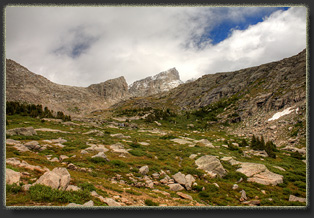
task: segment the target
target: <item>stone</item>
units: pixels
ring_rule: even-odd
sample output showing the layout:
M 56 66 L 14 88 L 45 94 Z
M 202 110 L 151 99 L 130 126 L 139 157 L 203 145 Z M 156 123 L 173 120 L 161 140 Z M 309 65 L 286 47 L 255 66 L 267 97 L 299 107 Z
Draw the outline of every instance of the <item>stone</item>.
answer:
M 261 172 L 265 171 L 267 169 L 265 165 L 263 164 L 252 163 L 246 162 L 242 162 L 244 163 L 239 163 L 241 164 L 241 168 L 237 169 L 236 171 L 244 174 L 248 177 L 250 177 Z
M 21 175 L 21 173 L 15 171 L 10 169 L 6 168 L 6 176 L 5 174 L 6 178 L 5 176 L 6 180 L 6 184 L 7 184 L 11 185 L 15 183 L 18 184 L 19 184 Z
M 192 190 L 192 184 L 196 181 L 192 175 L 189 174 L 185 176 L 185 180 L 186 180 L 185 184 L 185 188 L 188 190 Z
M 242 190 L 240 191 L 241 195 L 240 200 L 241 202 L 247 200 L 247 198 L 245 190 Z
M 65 206 L 70 207 L 81 207 L 81 206 L 85 207 L 89 207 L 94 206 L 94 202 L 91 200 L 87 202 L 82 205 L 74 203 L 70 203 L 67 205 Z
M 146 175 L 149 171 L 149 167 L 146 165 L 144 166 L 143 166 L 139 169 L 139 173 L 143 174 L 141 175 Z
M 195 163 L 198 167 L 198 169 L 201 169 L 205 171 L 212 176 L 216 177 L 215 176 L 215 175 L 221 177 L 225 176 L 227 173 L 227 171 L 225 170 L 217 157 L 209 155 L 206 155 L 199 158 L 195 161 Z
M 101 136 L 99 137 L 104 136 L 104 133 L 102 131 L 94 129 L 95 130 L 93 130 L 83 133 L 84 135 L 95 134 L 97 136 Z
M 175 193 L 180 196 L 180 197 L 184 199 L 193 200 L 192 196 L 189 195 L 181 192 L 179 192 Z
M 149 146 L 150 144 L 146 142 L 138 142 L 138 144 L 145 146 Z
M 61 144 L 67 142 L 67 140 L 60 138 L 56 139 L 52 139 L 51 142 L 54 144 L 60 143 Z
M 30 151 L 25 145 L 21 144 L 16 144 L 18 145 L 14 145 L 14 148 L 18 150 L 20 152 L 25 152 Z
M 98 198 L 109 206 L 115 207 L 120 206 L 122 205 L 114 200 L 115 199 L 109 198 L 104 198 L 101 196 Z
M 293 195 L 290 195 L 289 197 L 289 201 L 294 201 L 294 202 L 298 201 L 299 202 L 306 203 L 306 198 L 297 197 Z
M 79 153 L 83 154 L 87 154 L 89 153 L 85 150 L 83 150 Z
M 103 153 L 105 152 L 99 152 L 99 153 L 91 157 L 92 158 L 101 158 L 107 161 L 109 161 L 109 160 L 105 154 Z
M 237 169 L 236 171 L 244 174 L 248 177 L 251 177 L 246 180 L 249 182 L 254 182 L 265 185 L 273 185 L 273 186 L 278 184 L 283 183 L 283 176 L 272 172 L 268 170 L 264 164 L 262 164 L 243 162 L 245 163 L 239 163 L 241 164 L 241 168 Z
M 132 138 L 130 136 L 126 136 L 121 133 L 116 133 L 118 134 L 110 134 L 111 137 L 113 137 L 121 139 L 127 139 Z
M 185 185 L 186 183 L 185 175 L 180 172 L 177 173 L 171 177 L 176 181 L 176 182 L 182 185 Z
M 26 143 L 25 142 L 24 146 L 31 150 L 38 150 L 42 147 L 38 144 L 40 143 L 36 141 L 31 141 Z
M 192 144 L 192 142 L 188 140 L 184 139 L 177 138 L 169 140 L 175 142 L 177 143 L 180 144 Z
M 206 139 L 202 139 L 198 141 L 197 142 L 198 145 L 207 147 L 214 148 L 213 144 L 209 141 Z
M 129 152 L 124 148 L 123 144 L 119 143 L 111 145 L 110 144 L 110 148 L 114 153 L 129 154 Z
M 191 159 L 195 159 L 197 156 L 197 154 L 192 154 L 188 157 Z
M 59 161 L 62 162 L 64 160 L 70 158 L 68 156 L 64 155 L 60 155 L 59 157 Z
M 234 190 L 238 189 L 239 186 L 236 184 L 234 184 L 232 188 Z
M 28 189 L 33 185 L 29 184 L 26 184 L 22 186 L 22 191 L 26 192 L 30 190 Z
M 68 185 L 66 189 L 64 190 L 69 191 L 77 191 L 81 190 L 81 188 L 77 186 L 72 185 Z
M 232 160 L 234 158 L 232 157 L 224 157 L 219 160 L 224 161 L 228 162 Z
M 12 136 L 17 135 L 30 136 L 37 135 L 37 134 L 34 128 L 32 127 L 25 127 L 27 128 L 21 127 L 23 128 L 17 128 L 11 129 L 6 131 L 6 134 Z
M 58 167 L 56 168 L 55 168 L 51 171 L 49 171 L 43 174 L 34 184 L 40 184 L 44 185 L 49 186 L 54 189 L 56 189 L 65 190 L 67 187 L 70 181 L 70 175 L 67 170 L 66 168 Z
M 173 184 L 168 184 L 169 187 L 171 191 L 179 191 L 184 189 L 185 188 L 181 185 L 177 183 Z

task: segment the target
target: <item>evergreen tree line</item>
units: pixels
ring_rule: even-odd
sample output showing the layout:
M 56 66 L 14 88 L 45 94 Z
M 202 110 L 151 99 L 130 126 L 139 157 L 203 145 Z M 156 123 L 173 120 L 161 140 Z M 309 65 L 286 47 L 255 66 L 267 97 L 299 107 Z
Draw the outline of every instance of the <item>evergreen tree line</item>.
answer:
M 33 104 L 22 103 L 11 101 L 7 101 L 6 104 L 6 114 L 9 115 L 19 114 L 23 116 L 37 117 L 42 118 L 54 118 L 61 119 L 64 121 L 71 121 L 71 116 L 67 115 L 64 115 L 64 113 L 60 111 L 58 111 L 55 116 L 53 110 L 49 110 L 47 106 L 43 109 L 42 105 L 38 104 L 37 105 Z
M 262 135 L 260 138 L 253 135 L 252 138 L 250 147 L 254 150 L 265 150 L 269 157 L 276 158 L 276 154 L 273 152 L 277 151 L 276 146 L 272 141 L 267 141 L 266 144 Z

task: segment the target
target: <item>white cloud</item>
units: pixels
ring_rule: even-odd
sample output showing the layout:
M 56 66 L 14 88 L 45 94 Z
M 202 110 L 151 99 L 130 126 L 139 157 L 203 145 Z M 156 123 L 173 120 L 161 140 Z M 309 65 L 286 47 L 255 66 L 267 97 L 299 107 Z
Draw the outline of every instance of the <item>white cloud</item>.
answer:
M 306 8 L 291 8 L 286 11 L 277 11 L 260 23 L 242 31 L 234 30 L 229 38 L 216 45 L 212 45 L 209 40 L 204 42 L 202 46 L 198 44 L 201 36 L 218 24 L 224 21 L 237 23 L 266 10 L 275 10 L 267 7 L 257 8 L 252 7 L 244 8 L 177 7 L 74 7 L 70 8 L 62 7 L 14 7 L 7 8 L 6 29 L 6 56 L 20 63 L 35 73 L 40 74 L 57 83 L 70 85 L 85 86 L 121 76 L 125 76 L 129 83 L 174 67 L 180 72 L 181 78 L 185 80 L 205 74 L 239 69 L 281 59 L 296 54 L 306 47 Z

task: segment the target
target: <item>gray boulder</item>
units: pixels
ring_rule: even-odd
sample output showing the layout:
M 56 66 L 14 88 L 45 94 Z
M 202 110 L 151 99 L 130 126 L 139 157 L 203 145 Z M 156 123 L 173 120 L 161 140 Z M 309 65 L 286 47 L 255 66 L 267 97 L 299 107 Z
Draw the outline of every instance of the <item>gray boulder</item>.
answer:
M 227 173 L 227 171 L 225 170 L 217 157 L 210 155 L 206 155 L 199 158 L 195 161 L 195 163 L 198 167 L 198 169 L 201 169 L 205 171 L 212 177 L 217 177 L 215 176 L 221 177 L 225 176 Z
M 28 136 L 37 135 L 37 134 L 34 128 L 32 127 L 25 127 L 27 128 L 21 127 L 23 128 L 19 128 L 11 129 L 6 131 L 6 134 L 11 136 L 18 135 Z
M 5 174 L 6 178 L 5 176 L 6 180 L 6 184 L 13 185 L 11 184 L 17 183 L 17 185 L 20 181 L 21 173 L 15 171 L 10 169 L 6 168 L 6 176 Z
M 65 190 L 69 184 L 70 180 L 70 175 L 66 168 L 57 167 L 59 168 L 55 168 L 51 171 L 49 171 L 43 174 L 34 184 L 40 184 L 44 185 L 49 186 L 54 189 L 56 189 Z
M 172 176 L 174 180 L 178 183 L 182 185 L 185 185 L 186 183 L 185 175 L 180 172 L 176 173 L 176 174 Z
M 177 183 L 173 183 L 175 184 L 168 184 L 169 187 L 171 191 L 179 191 L 184 189 L 185 188 L 181 185 Z

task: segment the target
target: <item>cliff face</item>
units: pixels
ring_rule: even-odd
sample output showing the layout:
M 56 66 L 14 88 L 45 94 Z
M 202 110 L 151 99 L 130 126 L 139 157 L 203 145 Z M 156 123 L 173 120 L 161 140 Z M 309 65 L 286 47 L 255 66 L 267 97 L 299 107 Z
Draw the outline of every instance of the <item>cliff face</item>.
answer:
M 128 85 L 124 77 L 120 77 L 115 79 L 111 79 L 102 83 L 90 85 L 87 89 L 93 93 L 94 93 L 105 100 L 112 103 L 126 98 L 129 96 L 128 91 Z
M 134 97 L 140 97 L 147 96 L 159 93 L 166 91 L 168 91 L 178 86 L 183 83 L 180 79 L 179 72 L 174 68 L 172 68 L 168 70 L 160 73 L 152 77 L 148 77 L 144 79 L 137 81 L 130 85 L 129 90 L 130 95 Z

